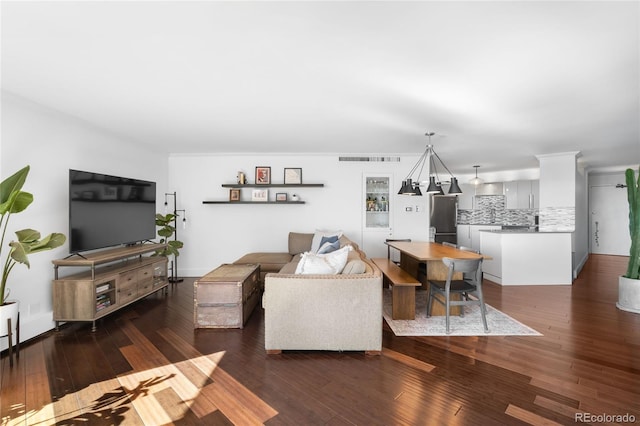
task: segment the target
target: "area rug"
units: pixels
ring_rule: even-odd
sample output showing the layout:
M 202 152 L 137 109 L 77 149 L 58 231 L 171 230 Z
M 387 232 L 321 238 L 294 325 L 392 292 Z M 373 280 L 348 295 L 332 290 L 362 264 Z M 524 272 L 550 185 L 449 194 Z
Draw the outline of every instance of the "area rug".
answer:
M 485 303 L 487 311 L 486 316 L 489 332 L 484 332 L 479 306 L 464 306 L 464 316 L 450 316 L 450 336 L 498 336 L 519 335 L 542 336 L 540 333 Z M 426 309 L 427 291 L 416 291 L 416 320 L 393 320 L 391 314 L 391 290 L 384 289 L 383 317 L 396 336 L 447 336 L 446 331 L 445 316 L 438 316 L 426 317 Z

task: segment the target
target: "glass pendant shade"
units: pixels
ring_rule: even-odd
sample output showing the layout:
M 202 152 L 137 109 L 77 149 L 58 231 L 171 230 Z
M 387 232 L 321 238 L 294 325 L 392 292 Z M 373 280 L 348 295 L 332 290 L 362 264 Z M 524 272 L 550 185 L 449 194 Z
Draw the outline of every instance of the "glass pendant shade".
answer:
M 479 178 L 478 175 L 478 168 L 481 166 L 477 165 L 472 166 L 475 168 L 475 177 L 470 180 L 470 183 L 476 186 L 483 183 L 484 182 L 483 179 Z

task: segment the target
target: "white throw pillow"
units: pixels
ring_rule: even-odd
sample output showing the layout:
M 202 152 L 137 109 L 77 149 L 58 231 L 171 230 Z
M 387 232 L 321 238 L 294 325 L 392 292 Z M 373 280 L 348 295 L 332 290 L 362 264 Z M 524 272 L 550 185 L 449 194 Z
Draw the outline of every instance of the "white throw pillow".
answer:
M 348 254 L 352 249 L 351 245 L 326 254 L 317 254 L 310 252 L 303 253 L 296 269 L 296 274 L 339 274 L 344 268 L 347 262 Z
M 340 230 L 316 230 L 313 237 L 310 252 L 317 253 L 320 247 L 323 236 L 324 237 L 338 236 L 338 240 L 344 233 Z

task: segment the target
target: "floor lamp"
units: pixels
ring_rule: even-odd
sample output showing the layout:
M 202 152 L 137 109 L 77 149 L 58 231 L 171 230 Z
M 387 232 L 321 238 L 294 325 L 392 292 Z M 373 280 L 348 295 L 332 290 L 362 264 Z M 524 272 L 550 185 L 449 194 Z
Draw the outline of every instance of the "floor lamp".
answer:
M 168 205 L 167 197 L 172 195 L 173 199 L 174 228 L 174 240 L 177 241 L 178 228 L 177 223 L 177 219 L 179 216 L 179 212 L 182 212 L 183 216 L 183 226 L 186 226 L 186 210 L 182 209 L 177 209 L 177 194 L 175 191 L 172 193 L 165 193 L 165 211 Z M 173 263 L 171 269 L 171 277 L 169 278 L 169 282 L 174 283 L 182 282 L 184 280 L 178 277 L 177 268 L 178 270 L 178 256 L 174 255 Z

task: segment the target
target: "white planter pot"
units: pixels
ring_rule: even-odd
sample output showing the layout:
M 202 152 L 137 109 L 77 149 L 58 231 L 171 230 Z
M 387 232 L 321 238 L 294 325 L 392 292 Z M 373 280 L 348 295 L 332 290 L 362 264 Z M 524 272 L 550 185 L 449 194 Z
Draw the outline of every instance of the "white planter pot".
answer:
M 0 305 L 0 336 L 8 336 L 8 327 L 7 318 L 11 318 L 12 333 L 15 335 L 15 332 L 18 320 L 19 306 L 19 301 L 7 301 L 4 305 Z
M 632 279 L 621 276 L 619 278 L 619 299 L 616 305 L 619 309 L 626 311 L 640 314 L 640 280 Z

